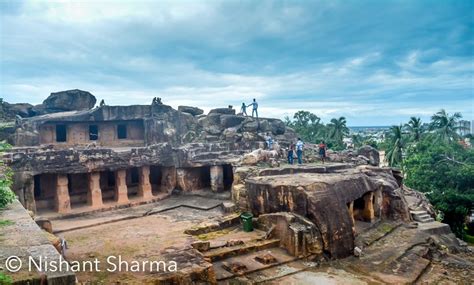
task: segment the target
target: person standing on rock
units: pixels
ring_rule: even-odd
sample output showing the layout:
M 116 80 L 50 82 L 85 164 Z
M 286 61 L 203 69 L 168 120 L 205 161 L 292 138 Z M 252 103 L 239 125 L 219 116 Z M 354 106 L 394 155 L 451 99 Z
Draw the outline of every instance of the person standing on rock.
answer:
M 302 165 L 302 156 L 304 143 L 303 142 L 301 139 L 302 138 L 298 138 L 296 145 L 297 153 L 298 164 Z
M 258 120 L 258 110 L 257 112 L 258 107 L 258 103 L 257 103 L 255 98 L 254 98 L 252 103 L 247 106 L 252 106 L 252 117 L 254 117 L 254 113 L 255 115 Z
M 325 141 L 321 141 L 321 142 L 318 147 L 319 147 L 319 153 L 322 163 L 324 164 L 326 156 L 326 151 L 327 147 L 324 142 Z
M 295 146 L 292 142 L 289 147 L 288 154 L 288 163 L 291 165 L 293 165 L 294 161 L 294 152 Z
M 243 102 L 241 107 L 241 111 L 240 111 L 242 115 L 248 116 L 248 115 L 246 111 L 247 105 Z

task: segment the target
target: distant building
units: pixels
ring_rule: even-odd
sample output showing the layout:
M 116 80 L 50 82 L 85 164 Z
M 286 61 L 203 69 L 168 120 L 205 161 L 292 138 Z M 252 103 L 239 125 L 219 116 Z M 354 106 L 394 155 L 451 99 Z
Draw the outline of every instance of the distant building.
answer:
M 473 123 L 469 121 L 465 120 L 460 120 L 457 125 L 457 126 L 461 128 L 456 132 L 461 136 L 466 136 L 464 135 L 472 134 L 473 132 Z

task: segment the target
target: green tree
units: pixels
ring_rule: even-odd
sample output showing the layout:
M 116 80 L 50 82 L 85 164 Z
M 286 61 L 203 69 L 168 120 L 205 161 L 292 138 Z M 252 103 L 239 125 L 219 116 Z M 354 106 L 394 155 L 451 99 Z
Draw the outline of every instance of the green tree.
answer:
M 460 137 L 457 132 L 459 130 L 464 129 L 464 127 L 459 126 L 458 122 L 462 118 L 461 114 L 457 112 L 450 116 L 443 108 L 431 117 L 430 130 L 434 131 L 435 136 L 438 141 L 446 142 L 457 141 Z
M 444 222 L 448 223 L 455 234 L 459 237 L 463 237 L 464 220 L 469 211 L 474 205 L 474 149 L 464 149 L 460 144 L 446 143 L 433 143 L 432 137 L 425 137 L 419 143 L 407 149 L 407 156 L 404 162 L 404 171 L 406 176 L 405 185 L 426 193 L 431 203 L 444 214 Z
M 402 125 L 398 126 L 393 125 L 390 129 L 390 131 L 387 136 L 388 140 L 386 145 L 386 160 L 390 166 L 394 167 L 395 166 L 403 166 L 403 152 L 406 145 L 406 141 L 405 137 L 403 133 L 403 129 Z
M 333 141 L 336 145 L 342 146 L 344 136 L 350 135 L 349 134 L 349 129 L 346 124 L 347 124 L 345 117 L 338 117 L 340 118 L 335 118 L 331 119 L 330 123 L 327 125 L 329 133 L 328 132 L 329 138 L 329 139 Z
M 290 117 L 285 117 L 285 124 L 288 126 L 293 128 L 302 138 L 304 140 L 308 142 L 315 143 L 320 139 L 324 137 L 324 129 L 325 129 L 324 125 L 320 123 L 321 119 L 316 115 L 310 112 L 306 111 L 297 111 L 293 117 L 293 121 L 288 118 Z
M 406 129 L 410 135 L 411 139 L 416 142 L 420 141 L 423 130 L 421 119 L 416 117 L 411 117 L 410 120 L 405 126 Z

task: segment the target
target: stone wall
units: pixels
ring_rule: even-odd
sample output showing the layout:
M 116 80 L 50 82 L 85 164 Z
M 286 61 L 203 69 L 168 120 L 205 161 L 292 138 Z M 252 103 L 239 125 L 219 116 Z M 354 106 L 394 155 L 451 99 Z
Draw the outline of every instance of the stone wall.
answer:
M 30 257 L 39 262 L 40 258 L 49 262 L 55 262 L 59 264 L 60 260 L 64 260 L 48 239 L 45 232 L 40 229 L 27 212 L 18 201 L 16 201 L 0 212 L 0 220 L 5 221 L 10 221 L 10 224 L 0 227 L 0 235 L 2 238 L 0 245 L 0 264 L 5 264 L 6 260 L 9 256 L 15 256 L 19 257 L 23 265 L 19 271 L 14 273 L 6 272 L 13 280 L 14 284 L 45 284 L 75 284 L 75 276 L 73 272 L 65 270 L 65 268 L 55 271 L 49 269 L 44 272 L 39 272 L 35 270 L 29 271 L 27 265 Z

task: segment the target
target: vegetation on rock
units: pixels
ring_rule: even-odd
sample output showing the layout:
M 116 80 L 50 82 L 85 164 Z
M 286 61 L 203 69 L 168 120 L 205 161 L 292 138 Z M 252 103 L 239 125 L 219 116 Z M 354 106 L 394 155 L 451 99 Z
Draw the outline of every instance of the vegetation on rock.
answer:
M 11 191 L 12 179 L 12 173 L 9 168 L 8 168 L 2 163 L 4 162 L 0 160 L 0 173 L 1 171 L 0 178 L 0 209 L 3 208 L 10 203 L 15 199 L 15 194 Z M 0 143 L 0 155 L 2 155 L 4 151 L 10 147 L 9 145 L 4 143 Z

